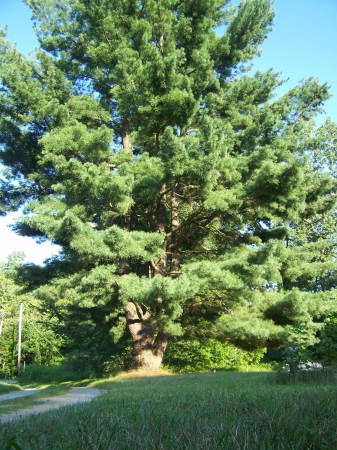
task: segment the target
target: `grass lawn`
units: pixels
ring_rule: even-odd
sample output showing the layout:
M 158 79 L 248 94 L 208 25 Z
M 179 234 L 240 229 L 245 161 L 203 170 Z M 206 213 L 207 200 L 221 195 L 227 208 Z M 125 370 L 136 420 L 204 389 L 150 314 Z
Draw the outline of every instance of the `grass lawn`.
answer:
M 0 381 L 0 395 L 10 393 L 8 392 L 16 391 L 22 389 L 16 384 L 14 384 L 3 382 Z
M 71 406 L 41 415 L 28 417 L 19 422 L 3 425 L 0 432 L 0 449 L 56 449 L 63 450 L 154 449 L 245 449 L 249 450 L 300 449 L 337 449 L 337 435 L 336 384 L 276 384 L 272 374 L 264 373 L 227 373 L 217 373 L 131 378 L 121 377 L 95 382 L 94 386 L 109 392 L 89 403 Z

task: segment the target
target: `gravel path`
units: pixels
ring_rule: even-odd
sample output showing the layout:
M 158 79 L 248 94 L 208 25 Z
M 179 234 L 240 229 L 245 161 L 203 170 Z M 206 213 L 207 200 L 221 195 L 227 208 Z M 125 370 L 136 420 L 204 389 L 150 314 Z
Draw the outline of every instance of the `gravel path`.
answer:
M 23 397 L 29 396 L 37 393 L 41 391 L 40 389 L 26 389 L 24 390 L 11 392 L 7 394 L 0 395 L 0 402 L 3 401 L 10 400 Z
M 78 387 L 76 388 L 72 388 L 65 394 L 59 396 L 48 398 L 38 399 L 39 404 L 29 407 L 31 408 L 16 411 L 8 414 L 0 415 L 0 423 L 5 423 L 13 420 L 20 419 L 29 415 L 42 413 L 65 406 L 77 403 L 87 402 L 98 396 L 103 394 L 105 391 L 93 388 Z M 28 393 L 30 390 L 20 392 L 26 392 L 28 396 L 39 391 Z M 10 394 L 4 394 L 7 398 Z M 11 395 L 20 394 L 15 392 Z M 14 399 L 18 397 L 10 397 Z M 0 397 L 3 399 L 4 395 Z

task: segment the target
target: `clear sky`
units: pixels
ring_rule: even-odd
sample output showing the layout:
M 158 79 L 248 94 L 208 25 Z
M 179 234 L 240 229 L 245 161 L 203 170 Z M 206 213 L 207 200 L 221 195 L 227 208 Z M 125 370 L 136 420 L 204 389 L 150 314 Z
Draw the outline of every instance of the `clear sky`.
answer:
M 262 47 L 263 54 L 254 63 L 254 67 L 258 70 L 267 70 L 271 68 L 278 72 L 282 72 L 283 79 L 290 79 L 282 89 L 284 91 L 296 85 L 300 80 L 313 76 L 329 84 L 333 98 L 326 103 L 325 108 L 327 115 L 337 122 L 337 0 L 274 0 L 275 6 L 275 15 L 274 28 Z M 8 37 L 10 41 L 17 44 L 18 49 L 28 55 L 37 45 L 30 18 L 30 9 L 20 0 L 0 0 L 0 28 L 8 25 Z M 0 261 L 6 260 L 8 254 L 14 251 L 25 251 L 28 261 L 40 263 L 52 253 L 49 243 L 37 244 L 31 239 L 16 236 L 7 226 L 13 219 L 13 213 L 10 217 L 0 218 Z

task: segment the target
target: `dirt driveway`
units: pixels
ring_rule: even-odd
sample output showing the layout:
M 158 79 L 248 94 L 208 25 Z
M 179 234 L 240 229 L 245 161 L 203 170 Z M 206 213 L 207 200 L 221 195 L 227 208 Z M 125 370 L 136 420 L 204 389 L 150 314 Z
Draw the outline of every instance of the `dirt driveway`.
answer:
M 12 413 L 0 415 L 0 423 L 5 423 L 25 417 L 29 415 L 42 413 L 65 406 L 77 403 L 87 402 L 98 396 L 106 392 L 95 388 L 79 387 L 73 387 L 75 388 L 70 388 L 68 392 L 62 395 L 54 397 L 39 399 L 35 401 L 39 403 L 29 408 L 16 411 Z M 26 390 L 13 392 L 6 394 L 0 396 L 0 401 L 9 400 L 25 396 L 32 395 L 41 391 L 39 390 L 28 389 Z
M 32 395 L 42 391 L 39 389 L 23 389 L 25 390 L 16 391 L 7 393 L 7 394 L 0 395 L 0 402 L 3 401 L 10 400 L 18 398 L 20 398 Z

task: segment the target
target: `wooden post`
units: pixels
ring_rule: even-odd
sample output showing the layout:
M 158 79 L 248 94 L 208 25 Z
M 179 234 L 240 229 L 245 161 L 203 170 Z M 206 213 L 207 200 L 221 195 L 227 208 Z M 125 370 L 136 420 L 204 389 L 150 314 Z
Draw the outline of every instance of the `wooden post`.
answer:
M 20 379 L 21 375 L 21 343 L 22 325 L 22 313 L 23 307 L 22 303 L 20 303 L 19 316 L 18 336 L 18 359 L 17 363 L 18 369 L 18 379 Z

